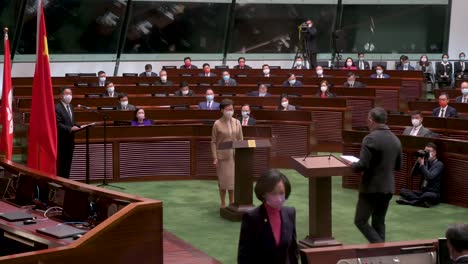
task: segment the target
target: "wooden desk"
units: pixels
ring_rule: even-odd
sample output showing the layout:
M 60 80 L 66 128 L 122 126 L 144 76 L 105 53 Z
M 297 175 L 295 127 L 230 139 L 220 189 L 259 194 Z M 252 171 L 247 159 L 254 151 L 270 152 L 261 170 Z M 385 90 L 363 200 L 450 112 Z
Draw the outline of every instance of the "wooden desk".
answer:
M 416 110 L 420 111 L 424 114 L 422 115 L 432 116 L 432 111 L 439 106 L 438 102 L 433 100 L 424 100 L 419 101 L 409 101 L 408 104 L 408 110 L 411 111 L 416 111 Z M 468 104 L 462 103 L 454 103 L 453 101 L 448 104 L 453 107 L 458 111 L 459 117 L 464 117 L 468 116 Z
M 111 263 L 163 263 L 162 230 L 162 202 L 132 195 L 125 194 L 80 183 L 30 169 L 22 165 L 6 160 L 0 160 L 0 166 L 4 167 L 8 174 L 24 174 L 19 177 L 25 177 L 33 179 L 39 184 L 41 190 L 45 192 L 50 182 L 63 186 L 66 197 L 67 190 L 73 190 L 83 192 L 89 195 L 89 199 L 96 202 L 97 207 L 104 213 L 102 222 L 78 239 L 56 239 L 38 234 L 35 230 L 40 226 L 52 225 L 58 223 L 54 220 L 39 222 L 35 225 L 22 226 L 15 223 L 2 223 L 0 226 L 8 231 L 32 241 L 36 241 L 47 245 L 47 249 L 13 255 L 0 257 L 0 263 L 76 263 L 100 263 L 104 262 Z M 117 213 L 107 217 L 108 207 L 119 201 L 125 201 L 126 206 L 119 209 L 116 205 Z M 16 210 L 12 205 L 0 203 L 2 210 Z
M 448 95 L 451 102 L 451 103 L 455 103 L 455 101 L 456 97 L 461 96 L 462 96 L 461 89 L 457 88 L 458 89 L 434 89 L 434 96 L 437 100 L 441 93 L 445 93 Z M 456 86 L 459 87 L 461 86 Z
M 420 177 L 415 177 L 411 176 L 411 169 L 416 159 L 414 153 L 418 150 L 423 149 L 428 142 L 434 142 L 437 146 L 437 156 L 444 164 L 444 176 L 442 179 L 441 201 L 447 203 L 468 208 L 468 179 L 465 174 L 468 168 L 468 141 L 426 138 L 410 136 L 397 135 L 401 142 L 403 147 L 402 168 L 395 173 L 395 188 L 397 192 L 402 188 L 414 189 L 418 189 L 420 185 Z M 344 149 L 343 154 L 359 156 L 361 143 L 363 138 L 368 133 L 361 131 L 347 131 L 343 131 Z M 354 172 L 352 175 L 343 177 L 343 187 L 348 188 L 357 189 L 360 181 L 360 174 Z

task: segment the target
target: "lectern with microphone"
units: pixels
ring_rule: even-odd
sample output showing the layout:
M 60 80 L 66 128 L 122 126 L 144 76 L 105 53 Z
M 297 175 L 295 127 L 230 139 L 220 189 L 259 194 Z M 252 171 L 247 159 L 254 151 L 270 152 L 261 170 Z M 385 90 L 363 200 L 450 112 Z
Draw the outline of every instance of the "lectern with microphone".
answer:
M 220 208 L 220 214 L 222 217 L 231 221 L 241 221 L 243 214 L 254 207 L 253 202 L 253 193 L 252 180 L 254 164 L 254 148 L 266 148 L 271 147 L 270 141 L 266 139 L 262 140 L 253 140 L 231 141 L 222 143 L 219 145 L 219 149 L 235 149 L 235 174 L 234 197 L 234 203 L 225 208 Z
M 349 164 L 344 159 L 329 155 L 320 156 L 292 157 L 290 161 L 293 168 L 305 177 L 309 179 L 309 235 L 298 243 L 302 248 L 330 246 L 342 245 L 332 237 L 332 222 L 331 199 L 331 177 L 351 174 L 352 170 Z

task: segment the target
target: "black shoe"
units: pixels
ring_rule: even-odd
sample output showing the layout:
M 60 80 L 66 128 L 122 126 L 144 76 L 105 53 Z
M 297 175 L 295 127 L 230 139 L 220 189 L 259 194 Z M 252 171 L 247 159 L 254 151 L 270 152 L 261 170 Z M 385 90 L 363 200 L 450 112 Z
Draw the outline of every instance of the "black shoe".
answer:
M 410 205 L 410 202 L 407 200 L 401 198 L 397 200 L 396 199 L 396 203 L 402 205 Z
M 431 204 L 425 201 L 423 202 L 419 202 L 414 205 L 416 206 L 426 208 L 430 208 L 431 206 Z

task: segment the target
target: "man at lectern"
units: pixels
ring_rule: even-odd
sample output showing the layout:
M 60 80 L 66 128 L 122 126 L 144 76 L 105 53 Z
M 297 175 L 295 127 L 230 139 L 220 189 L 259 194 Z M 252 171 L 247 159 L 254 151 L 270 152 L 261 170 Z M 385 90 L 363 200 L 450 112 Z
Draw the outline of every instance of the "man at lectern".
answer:
M 394 177 L 394 170 L 400 170 L 401 165 L 402 151 L 401 143 L 397 137 L 392 133 L 386 124 L 387 120 L 387 113 L 383 108 L 377 107 L 370 110 L 368 117 L 368 125 L 371 133 L 364 137 L 361 147 L 359 161 L 352 164 L 353 171 L 358 172 L 362 172 L 362 176 L 359 188 L 359 193 L 354 222 L 357 227 L 370 243 L 380 243 L 385 241 L 385 218 L 389 203 L 395 190 Z M 369 220 L 372 216 L 371 225 L 369 225 Z
M 233 117 L 234 109 L 232 100 L 224 99 L 220 105 L 220 109 L 223 115 L 220 119 L 216 120 L 213 126 L 212 131 L 211 149 L 213 158 L 213 163 L 216 167 L 217 172 L 219 189 L 221 204 L 221 208 L 226 207 L 225 201 L 226 191 L 229 193 L 229 204 L 234 203 L 234 182 L 235 172 L 234 149 L 226 149 L 220 150 L 218 148 L 220 143 L 231 141 L 239 141 L 243 140 L 243 136 L 242 127 L 239 121 Z

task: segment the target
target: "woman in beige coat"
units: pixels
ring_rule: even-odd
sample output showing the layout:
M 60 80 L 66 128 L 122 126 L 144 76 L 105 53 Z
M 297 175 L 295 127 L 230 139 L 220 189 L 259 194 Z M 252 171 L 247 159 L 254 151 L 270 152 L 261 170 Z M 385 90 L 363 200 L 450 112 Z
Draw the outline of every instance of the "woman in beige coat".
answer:
M 234 203 L 234 177 L 235 173 L 234 150 L 230 149 L 220 150 L 218 148 L 221 143 L 229 141 L 234 141 L 243 140 L 242 126 L 238 120 L 233 117 L 234 109 L 232 100 L 224 99 L 220 105 L 221 112 L 223 113 L 223 117 L 215 121 L 212 131 L 212 136 L 211 147 L 213 158 L 213 164 L 216 166 L 221 204 L 221 209 L 226 206 L 225 201 L 226 191 L 228 191 L 229 197 L 229 204 Z

